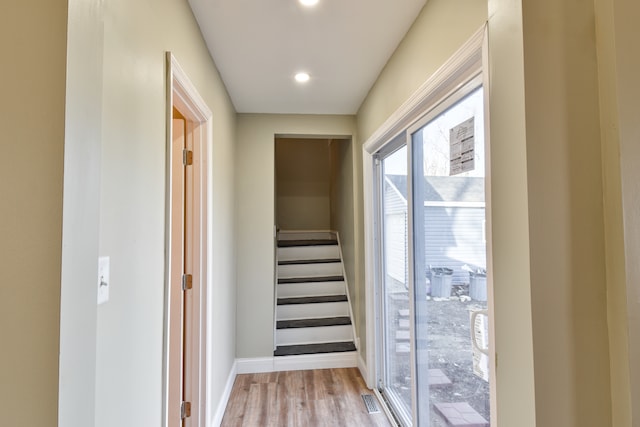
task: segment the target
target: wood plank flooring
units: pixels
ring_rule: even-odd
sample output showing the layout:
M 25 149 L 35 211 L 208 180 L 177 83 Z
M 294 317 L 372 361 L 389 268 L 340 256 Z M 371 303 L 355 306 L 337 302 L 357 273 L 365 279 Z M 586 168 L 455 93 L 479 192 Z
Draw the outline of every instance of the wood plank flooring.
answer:
M 384 413 L 368 414 L 360 394 L 374 394 L 366 386 L 357 368 L 342 368 L 302 371 L 293 371 L 237 375 L 221 426 L 226 427 L 279 427 L 283 426 L 292 427 L 335 427 L 339 426 L 350 427 L 382 426 L 391 427 Z

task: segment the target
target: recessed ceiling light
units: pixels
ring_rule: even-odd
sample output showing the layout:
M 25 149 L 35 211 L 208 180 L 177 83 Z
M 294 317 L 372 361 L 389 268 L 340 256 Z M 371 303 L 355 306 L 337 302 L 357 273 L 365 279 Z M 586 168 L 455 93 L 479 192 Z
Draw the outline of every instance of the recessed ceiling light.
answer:
M 309 81 L 310 77 L 308 73 L 304 72 L 300 72 L 295 75 L 295 80 L 298 82 L 303 83 Z
M 319 0 L 299 0 L 300 3 L 305 6 L 313 6 L 317 4 Z

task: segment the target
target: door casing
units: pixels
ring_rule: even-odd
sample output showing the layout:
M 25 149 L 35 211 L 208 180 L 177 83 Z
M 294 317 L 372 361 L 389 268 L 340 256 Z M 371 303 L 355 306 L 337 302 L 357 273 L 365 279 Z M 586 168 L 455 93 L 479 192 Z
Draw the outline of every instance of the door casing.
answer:
M 205 426 L 208 415 L 207 404 L 207 356 L 210 343 L 206 336 L 207 329 L 208 307 L 207 290 L 209 282 L 208 267 L 208 253 L 211 239 L 208 230 L 210 197 L 208 184 L 210 177 L 209 162 L 212 131 L 212 113 L 172 54 L 167 51 L 167 106 L 166 110 L 167 130 L 166 167 L 165 290 L 163 368 L 163 426 L 175 427 L 180 414 L 180 404 L 183 399 L 191 403 L 191 416 L 185 420 L 184 426 Z M 182 195 L 179 186 L 184 185 L 177 176 L 182 162 L 181 153 L 173 147 L 174 132 L 173 125 L 174 108 L 185 120 L 184 133 L 185 145 L 193 151 L 193 162 L 186 170 L 185 179 L 189 180 L 189 191 Z M 183 238 L 178 231 L 184 224 L 179 212 L 185 205 L 188 216 L 186 234 L 192 238 Z M 192 289 L 182 292 L 182 272 L 190 273 L 193 278 Z M 187 302 L 187 316 L 183 316 L 181 300 L 183 293 Z M 182 360 L 183 348 L 187 360 Z M 183 261 L 186 255 L 187 262 L 186 269 Z M 187 334 L 182 335 L 183 326 Z

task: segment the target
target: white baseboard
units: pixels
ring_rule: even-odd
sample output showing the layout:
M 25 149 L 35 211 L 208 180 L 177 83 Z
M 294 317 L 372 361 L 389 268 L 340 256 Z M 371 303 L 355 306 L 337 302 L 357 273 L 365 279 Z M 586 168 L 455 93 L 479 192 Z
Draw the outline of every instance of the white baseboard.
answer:
M 302 355 L 260 358 L 248 358 L 236 360 L 238 374 L 253 373 L 259 373 L 283 371 L 337 368 L 358 367 L 358 360 L 357 352 L 344 352 L 342 353 L 337 353 Z
M 216 409 L 211 425 L 213 427 L 219 427 L 221 423 L 229 400 L 235 380 L 237 373 L 237 362 L 234 361 L 233 365 L 226 382 L 224 390 Z
M 274 357 L 274 371 L 308 370 L 313 369 L 346 368 L 357 366 L 357 352 L 351 352 L 334 353 L 322 354 L 303 355 L 280 357 Z
M 370 380 L 369 373 L 367 365 L 363 359 L 361 353 L 358 353 L 358 355 L 357 366 L 365 382 L 370 389 L 373 389 L 375 385 L 373 384 L 369 384 Z
M 272 372 L 274 371 L 273 366 L 273 357 L 265 357 L 261 358 L 246 358 L 236 359 L 237 369 L 237 374 L 259 373 Z

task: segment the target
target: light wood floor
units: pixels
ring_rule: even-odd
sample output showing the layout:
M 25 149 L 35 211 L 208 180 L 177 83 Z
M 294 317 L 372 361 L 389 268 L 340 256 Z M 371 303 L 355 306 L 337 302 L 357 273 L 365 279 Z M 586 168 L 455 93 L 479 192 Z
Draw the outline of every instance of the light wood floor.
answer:
M 331 427 L 342 426 L 346 427 L 391 426 L 383 412 L 369 415 L 360 394 L 373 394 L 366 386 L 357 368 L 278 372 L 270 373 L 237 375 L 221 426 L 225 427 L 302 426 L 307 427 L 324 426 Z

